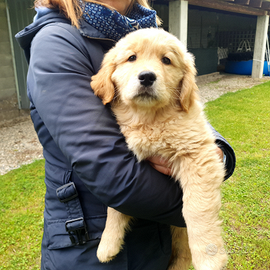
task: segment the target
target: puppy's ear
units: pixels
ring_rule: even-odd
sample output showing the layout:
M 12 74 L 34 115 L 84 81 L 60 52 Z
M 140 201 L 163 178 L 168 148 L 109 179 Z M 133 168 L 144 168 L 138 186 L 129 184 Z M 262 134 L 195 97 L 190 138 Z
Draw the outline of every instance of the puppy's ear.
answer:
M 180 103 L 181 107 L 184 111 L 188 112 L 188 111 L 190 107 L 197 98 L 197 93 L 198 88 L 195 81 L 196 71 L 195 65 L 194 62 L 194 58 L 192 54 L 188 53 L 186 53 L 184 63 L 185 61 L 185 71 L 184 76 L 181 82 L 180 83 Z
M 112 81 L 112 75 L 115 70 L 116 65 L 114 62 L 115 56 L 113 50 L 110 50 L 105 56 L 101 65 L 101 69 L 99 71 L 96 75 L 92 76 L 92 80 L 90 84 L 92 89 L 93 90 L 95 95 L 99 97 L 102 101 L 104 105 L 111 102 L 113 100 L 115 93 L 115 89 L 114 85 Z

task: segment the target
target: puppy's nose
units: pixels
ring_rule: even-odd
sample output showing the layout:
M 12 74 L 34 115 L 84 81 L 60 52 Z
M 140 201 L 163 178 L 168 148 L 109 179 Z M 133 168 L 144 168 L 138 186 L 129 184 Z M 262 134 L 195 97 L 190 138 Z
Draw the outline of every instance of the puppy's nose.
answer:
M 155 82 L 156 78 L 156 77 L 155 73 L 148 71 L 144 71 L 142 72 L 138 75 L 139 81 L 140 79 L 140 84 L 146 87 L 149 86 L 150 86 Z

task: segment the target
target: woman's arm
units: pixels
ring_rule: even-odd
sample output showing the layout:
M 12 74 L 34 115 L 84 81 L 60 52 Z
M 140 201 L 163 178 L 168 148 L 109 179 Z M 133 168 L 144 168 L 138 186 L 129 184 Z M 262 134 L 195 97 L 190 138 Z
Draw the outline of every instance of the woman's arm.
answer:
M 225 166 L 226 174 L 224 180 L 228 179 L 233 173 L 235 166 L 236 160 L 234 152 L 232 148 L 229 144 L 220 134 L 215 131 L 216 135 L 218 135 L 220 139 L 216 139 L 217 146 L 216 149 L 217 154 L 220 156 L 221 161 L 223 161 Z M 149 163 L 153 168 L 162 173 L 166 175 L 171 175 L 171 170 L 168 161 L 158 156 L 155 156 L 147 159 Z

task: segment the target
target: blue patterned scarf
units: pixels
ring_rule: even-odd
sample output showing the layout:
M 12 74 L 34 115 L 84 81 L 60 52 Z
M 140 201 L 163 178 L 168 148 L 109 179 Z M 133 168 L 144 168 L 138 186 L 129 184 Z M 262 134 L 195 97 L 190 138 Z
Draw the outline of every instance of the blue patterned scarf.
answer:
M 114 10 L 111 10 L 101 5 L 93 3 L 87 2 L 79 1 L 83 9 L 83 19 L 93 27 L 103 34 L 108 38 L 117 41 L 123 37 L 128 33 L 136 30 L 142 28 L 157 27 L 156 18 L 156 11 L 148 9 L 136 3 L 132 9 L 126 17 Z

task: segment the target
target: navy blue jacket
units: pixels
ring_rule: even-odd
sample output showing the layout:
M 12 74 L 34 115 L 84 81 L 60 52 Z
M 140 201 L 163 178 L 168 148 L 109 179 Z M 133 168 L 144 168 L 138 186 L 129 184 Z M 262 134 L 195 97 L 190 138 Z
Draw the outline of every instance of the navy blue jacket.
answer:
M 105 52 L 115 44 L 82 20 L 80 30 L 70 25 L 69 21 L 54 9 L 16 35 L 17 40 L 25 52 L 29 64 L 28 79 L 28 94 L 31 104 L 31 116 L 40 141 L 44 148 L 46 192 L 44 218 L 44 234 L 42 244 L 42 256 L 41 269 L 59 270 L 130 269 L 134 270 L 145 269 L 166 270 L 171 252 L 170 225 L 185 226 L 182 214 L 182 191 L 174 180 L 156 171 L 146 162 L 139 163 L 128 149 L 109 106 L 103 106 L 99 98 L 95 96 L 90 88 L 91 76 L 98 71 Z M 105 225 L 107 205 L 137 218 L 132 227 L 132 232 L 127 234 L 123 251 L 109 264 L 100 264 L 96 257 L 96 249 Z M 72 242 L 65 227 L 66 221 L 76 218 L 75 211 L 83 216 L 88 232 L 88 240 L 85 244 L 77 245 Z M 222 136 L 213 131 L 221 148 L 227 156 L 227 179 L 234 170 L 235 159 L 233 150 Z M 75 184 L 79 196 L 69 202 L 60 202 L 56 192 L 58 188 L 71 182 Z M 79 199 L 82 209 L 82 214 L 77 204 Z M 76 234 L 71 232 L 72 236 L 76 241 Z

